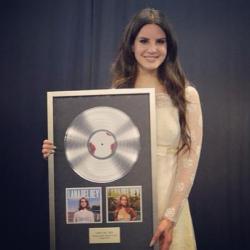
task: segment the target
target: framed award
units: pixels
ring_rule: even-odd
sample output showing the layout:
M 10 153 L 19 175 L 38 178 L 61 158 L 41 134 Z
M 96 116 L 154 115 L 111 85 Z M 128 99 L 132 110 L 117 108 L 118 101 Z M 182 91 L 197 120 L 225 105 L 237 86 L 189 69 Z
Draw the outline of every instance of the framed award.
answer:
M 155 124 L 155 93 L 153 88 L 142 88 L 140 89 L 109 89 L 70 91 L 53 91 L 47 93 L 48 121 L 48 139 L 54 142 L 56 147 L 55 154 L 50 156 L 48 160 L 49 170 L 49 200 L 50 222 L 50 250 L 99 250 L 103 249 L 114 250 L 120 249 L 125 250 L 141 250 L 150 249 L 149 244 L 155 229 L 157 217 L 155 183 L 155 149 L 156 145 Z

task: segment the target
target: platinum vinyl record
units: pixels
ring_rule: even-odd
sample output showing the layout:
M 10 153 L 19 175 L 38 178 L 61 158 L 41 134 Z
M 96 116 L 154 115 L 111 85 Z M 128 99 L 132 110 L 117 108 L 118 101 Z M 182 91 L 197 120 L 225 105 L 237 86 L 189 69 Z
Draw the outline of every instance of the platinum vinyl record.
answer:
M 89 181 L 99 183 L 105 183 L 117 180 L 123 177 L 132 169 L 138 158 L 140 149 L 140 135 L 139 130 L 130 117 L 124 112 L 115 108 L 103 106 L 88 109 L 76 116 L 66 131 L 64 141 L 66 157 L 72 169 L 81 177 Z

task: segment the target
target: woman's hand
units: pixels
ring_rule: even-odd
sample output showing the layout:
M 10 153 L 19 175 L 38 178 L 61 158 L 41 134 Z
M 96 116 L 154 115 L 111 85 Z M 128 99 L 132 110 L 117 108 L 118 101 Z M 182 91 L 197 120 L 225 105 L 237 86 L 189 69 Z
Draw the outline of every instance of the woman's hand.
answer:
M 48 158 L 49 155 L 55 153 L 55 151 L 56 147 L 54 146 L 53 142 L 50 141 L 46 139 L 43 142 L 42 148 L 42 152 L 44 159 Z
M 173 222 L 166 218 L 165 218 L 161 220 L 156 230 L 155 234 L 154 234 L 150 243 L 150 247 L 152 247 L 159 239 L 160 249 L 161 250 L 169 250 L 172 242 L 173 232 L 174 222 Z

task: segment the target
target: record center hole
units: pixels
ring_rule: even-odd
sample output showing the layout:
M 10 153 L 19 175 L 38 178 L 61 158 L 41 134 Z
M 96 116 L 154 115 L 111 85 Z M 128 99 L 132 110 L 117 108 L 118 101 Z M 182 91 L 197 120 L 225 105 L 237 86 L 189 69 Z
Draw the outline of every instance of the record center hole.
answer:
M 98 159 L 106 159 L 110 157 L 115 153 L 117 146 L 117 142 L 115 136 L 110 131 L 106 130 L 102 129 L 104 130 L 98 130 L 92 133 L 87 143 L 89 153 L 94 157 Z

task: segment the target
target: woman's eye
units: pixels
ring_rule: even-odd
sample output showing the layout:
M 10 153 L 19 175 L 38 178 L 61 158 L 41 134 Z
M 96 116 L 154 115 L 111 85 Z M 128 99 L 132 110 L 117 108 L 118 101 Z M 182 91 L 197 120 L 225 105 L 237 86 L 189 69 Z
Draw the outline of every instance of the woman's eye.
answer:
M 145 44 L 149 41 L 146 39 L 142 39 L 141 38 L 140 43 Z
M 165 44 L 166 42 L 166 40 L 165 39 L 161 39 L 156 42 L 160 44 Z

